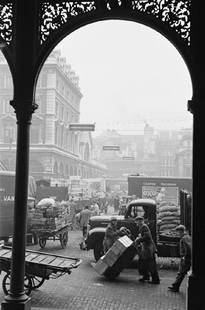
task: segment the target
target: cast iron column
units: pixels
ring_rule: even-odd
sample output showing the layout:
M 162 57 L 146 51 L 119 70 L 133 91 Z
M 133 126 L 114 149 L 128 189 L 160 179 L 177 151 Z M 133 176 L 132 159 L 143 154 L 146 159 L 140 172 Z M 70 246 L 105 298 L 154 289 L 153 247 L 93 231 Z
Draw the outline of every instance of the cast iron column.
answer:
M 205 217 L 204 194 L 205 170 L 205 150 L 204 146 L 205 138 L 205 58 L 204 35 L 204 13 L 202 9 L 204 4 L 204 0 L 200 0 L 196 1 L 192 0 L 191 3 L 191 51 L 192 60 L 193 96 L 192 100 L 189 104 L 189 107 L 193 114 L 193 177 L 192 222 L 192 271 L 189 277 L 188 283 L 187 306 L 188 310 L 205 310 L 205 290 L 204 286 L 205 272 L 205 253 L 204 249 L 205 235 Z
M 11 104 L 15 109 L 17 117 L 17 142 L 16 165 L 15 197 L 14 220 L 14 227 L 12 249 L 11 279 L 10 286 L 10 291 L 2 305 L 2 310 L 21 310 L 30 309 L 30 298 L 25 294 L 24 287 L 25 264 L 26 228 L 28 183 L 29 167 L 29 143 L 31 116 L 37 106 L 31 102 L 16 102 L 12 101 Z
M 205 148 L 204 150 L 205 132 L 204 128 L 205 120 L 204 118 L 205 112 L 201 99 L 197 102 L 191 101 L 190 104 L 190 109 L 192 110 L 194 119 L 193 124 L 193 183 L 192 206 L 192 268 L 188 278 L 187 303 L 187 310 L 204 310 L 205 308 L 204 288 L 205 270 L 205 254 L 204 249 L 205 227 L 205 219 L 204 196 L 204 187 L 205 165 Z M 203 99 L 203 104 L 205 101 Z

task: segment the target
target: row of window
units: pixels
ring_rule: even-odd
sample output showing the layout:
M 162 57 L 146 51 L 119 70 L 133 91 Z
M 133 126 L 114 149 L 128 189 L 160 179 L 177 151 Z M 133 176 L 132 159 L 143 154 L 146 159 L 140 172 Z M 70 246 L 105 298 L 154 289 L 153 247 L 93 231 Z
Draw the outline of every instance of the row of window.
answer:
M 70 110 L 69 107 L 65 107 L 62 103 L 56 103 L 56 115 L 57 119 L 58 119 L 65 122 L 66 123 L 75 123 L 79 122 L 79 115 Z
M 14 109 L 10 104 L 10 102 L 11 98 L 3 98 L 5 99 L 1 99 L 0 102 L 0 115 L 8 113 L 10 113 L 14 114 Z
M 13 83 L 11 75 L 9 71 L 8 72 L 2 71 L 0 74 L 0 88 L 5 89 L 12 89 L 13 87 Z

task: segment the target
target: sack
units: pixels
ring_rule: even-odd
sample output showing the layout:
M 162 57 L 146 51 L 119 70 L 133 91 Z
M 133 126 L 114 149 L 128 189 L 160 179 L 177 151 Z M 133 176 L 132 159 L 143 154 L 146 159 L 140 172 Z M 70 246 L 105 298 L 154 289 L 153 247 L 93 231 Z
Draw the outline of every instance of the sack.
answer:
M 164 222 L 171 223 L 175 221 L 178 221 L 179 219 L 179 217 L 171 216 L 167 216 L 162 218 L 161 219 L 161 220 L 164 224 Z
M 43 198 L 45 199 L 41 199 L 38 203 L 36 207 L 42 208 L 46 208 L 50 206 L 55 206 L 55 200 L 51 198 Z
M 160 219 L 166 216 L 174 216 L 179 217 L 180 216 L 180 212 L 176 211 L 160 211 L 157 217 Z
M 162 212 L 168 212 L 166 211 L 171 212 L 175 212 L 179 211 L 179 207 L 175 206 L 172 206 L 169 205 L 165 206 L 160 206 L 159 209 L 160 214 Z
M 167 223 L 160 225 L 160 231 L 163 230 L 167 230 L 175 228 L 177 225 L 178 224 L 165 224 Z

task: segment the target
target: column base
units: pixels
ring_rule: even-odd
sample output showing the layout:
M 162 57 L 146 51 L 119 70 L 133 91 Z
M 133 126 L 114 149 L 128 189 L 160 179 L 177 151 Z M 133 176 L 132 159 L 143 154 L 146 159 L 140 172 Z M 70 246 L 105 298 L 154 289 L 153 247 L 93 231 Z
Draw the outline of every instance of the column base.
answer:
M 2 302 L 1 306 L 1 310 L 31 310 L 31 298 L 29 298 L 25 301 L 17 301 L 19 300 L 13 301 L 15 300 L 11 301 L 6 301 L 6 300 Z
M 187 304 L 186 309 L 189 310 L 204 310 L 205 308 L 204 288 L 205 283 L 204 281 L 204 277 L 202 276 L 197 276 L 193 274 L 190 274 L 188 279 L 187 298 Z

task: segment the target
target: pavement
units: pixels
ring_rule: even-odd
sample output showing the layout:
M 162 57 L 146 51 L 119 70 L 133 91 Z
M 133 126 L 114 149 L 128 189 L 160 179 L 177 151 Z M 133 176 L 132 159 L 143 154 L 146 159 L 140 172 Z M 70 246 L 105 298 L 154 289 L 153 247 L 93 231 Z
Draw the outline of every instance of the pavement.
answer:
M 82 262 L 78 268 L 73 270 L 70 275 L 66 274 L 56 279 L 52 279 L 46 280 L 44 284 L 38 289 L 32 292 L 30 296 L 32 305 L 32 310 L 186 310 L 186 283 L 187 279 L 185 279 L 179 293 L 175 293 L 168 291 L 167 287 L 171 284 L 176 275 L 178 263 L 178 260 L 164 259 L 158 259 L 159 273 L 161 280 L 160 285 L 146 284 L 140 283 L 138 280 L 140 277 L 136 269 L 130 268 L 123 271 L 115 281 L 111 282 L 98 274 L 93 267 L 94 266 L 93 251 L 80 251 L 79 244 L 81 237 L 81 232 L 77 230 L 73 231 L 69 231 L 69 240 L 66 249 L 62 249 L 58 240 L 54 241 L 48 241 L 44 250 L 40 251 L 81 258 Z M 0 303 L 5 298 L 1 287 L 0 286 Z M 27 247 L 32 250 L 39 250 L 39 245 L 34 246 Z M 3 271 L 0 277 L 0 282 L 3 278 Z

